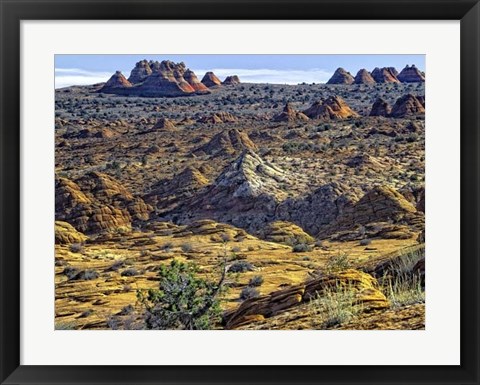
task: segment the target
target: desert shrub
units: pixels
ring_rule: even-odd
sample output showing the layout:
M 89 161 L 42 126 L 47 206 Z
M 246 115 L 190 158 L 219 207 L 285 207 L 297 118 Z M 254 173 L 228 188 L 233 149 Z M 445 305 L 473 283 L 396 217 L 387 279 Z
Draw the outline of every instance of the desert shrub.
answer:
M 248 246 L 247 250 L 250 251 L 254 251 L 255 249 L 255 247 L 253 245 L 249 245 L 251 246 Z
M 129 268 L 123 271 L 122 270 L 121 276 L 130 277 L 135 276 L 139 274 L 138 270 L 137 270 L 134 268 Z
M 387 282 L 386 289 L 386 295 L 394 308 L 425 302 L 425 293 L 420 276 L 416 275 L 409 276 L 407 275 L 400 275 L 402 276 L 393 277 L 384 281 Z
M 318 240 L 315 242 L 315 246 L 317 247 L 321 247 L 319 248 L 323 247 L 323 242 L 322 240 Z
M 143 316 L 146 329 L 155 329 L 159 330 L 172 329 L 186 329 L 190 330 L 201 329 L 210 329 L 220 318 L 219 296 L 224 285 L 226 271 L 224 265 L 218 282 L 212 282 L 198 276 L 198 270 L 195 265 L 174 260 L 170 264 L 161 266 L 159 273 L 160 280 L 158 289 L 151 289 L 147 291 L 138 291 L 136 296 L 145 309 Z
M 259 294 L 258 290 L 250 286 L 246 286 L 248 287 L 243 288 L 240 294 L 240 299 L 242 300 L 246 300 L 252 298 L 254 298 L 259 296 Z
M 325 271 L 328 273 L 344 270 L 348 269 L 352 266 L 347 254 L 345 253 L 339 253 L 329 258 L 327 262 L 325 267 Z
M 117 314 L 120 315 L 128 315 L 134 312 L 134 308 L 131 304 L 122 308 L 122 310 Z
M 165 251 L 170 251 L 173 247 L 173 243 L 169 242 L 162 245 L 161 249 Z
M 412 304 L 425 302 L 425 295 L 424 278 L 419 271 L 416 271 L 415 267 L 418 262 L 425 257 L 425 248 L 417 249 L 408 249 L 397 257 L 384 271 L 383 276 L 379 280 L 385 294 L 392 304 L 393 307 L 399 307 Z
M 359 244 L 362 246 L 366 246 L 371 244 L 372 242 L 372 240 L 370 239 L 363 239 L 361 240 L 360 240 Z
M 193 251 L 193 245 L 190 243 L 185 243 L 181 245 L 181 248 L 184 253 L 188 253 Z
M 68 279 L 72 279 L 77 275 L 79 274 L 80 270 L 76 268 L 71 266 L 64 267 L 63 274 L 67 276 Z
M 299 244 L 295 244 L 292 248 L 292 251 L 295 252 L 307 252 L 312 251 L 312 247 L 307 244 L 303 243 L 297 243 Z
M 75 243 L 70 245 L 69 250 L 74 253 L 84 253 L 84 246 L 82 244 L 78 243 Z
M 94 270 L 93 269 L 81 270 L 77 268 L 71 266 L 67 266 L 63 271 L 63 274 L 66 275 L 69 280 L 90 280 L 98 278 L 99 274 Z
M 310 305 L 311 309 L 318 317 L 321 321 L 320 328 L 326 329 L 337 326 L 349 321 L 361 312 L 363 311 L 362 305 L 357 302 L 355 289 L 350 286 L 346 286 L 338 284 L 330 288 L 324 290 L 311 300 Z
M 264 281 L 263 277 L 259 275 L 257 275 L 253 277 L 249 280 L 248 286 L 253 287 L 257 287 L 262 285 Z
M 403 252 L 393 261 L 391 263 L 388 269 L 390 275 L 395 276 L 400 276 L 411 275 L 414 267 L 418 261 L 425 257 L 425 250 L 423 247 L 416 249 L 408 249 Z
M 99 274 L 95 271 L 91 269 L 88 269 L 86 270 L 80 274 L 80 279 L 88 280 L 92 280 L 98 278 Z
M 228 242 L 232 241 L 232 238 L 230 234 L 226 233 L 222 233 L 221 235 L 220 233 L 220 237 L 221 241 L 225 243 Z
M 230 250 L 234 253 L 237 253 L 241 251 L 241 248 L 237 246 L 234 247 Z
M 254 269 L 254 265 L 249 262 L 245 260 L 239 260 L 232 263 L 228 269 L 228 272 L 235 273 L 243 273 L 249 271 L 253 271 Z
M 120 260 L 118 260 L 114 262 L 106 271 L 117 271 L 124 266 L 124 261 Z

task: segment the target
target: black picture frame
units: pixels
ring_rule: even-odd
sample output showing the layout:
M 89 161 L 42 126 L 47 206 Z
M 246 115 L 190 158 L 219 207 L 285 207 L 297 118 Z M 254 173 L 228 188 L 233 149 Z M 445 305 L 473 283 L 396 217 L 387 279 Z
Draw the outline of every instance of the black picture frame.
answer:
M 241 0 L 224 1 L 216 0 L 126 0 L 116 4 L 112 1 L 0 0 L 1 24 L 1 108 L 0 150 L 1 154 L 0 179 L 0 270 L 1 299 L 0 318 L 0 384 L 205 384 L 361 384 L 479 384 L 479 262 L 478 219 L 479 173 L 480 7 L 477 0 L 273 0 Z M 263 19 L 304 20 L 308 19 L 349 20 L 461 20 L 461 365 L 457 366 L 156 366 L 30 366 L 20 365 L 20 92 L 20 20 L 43 20 L 180 19 Z

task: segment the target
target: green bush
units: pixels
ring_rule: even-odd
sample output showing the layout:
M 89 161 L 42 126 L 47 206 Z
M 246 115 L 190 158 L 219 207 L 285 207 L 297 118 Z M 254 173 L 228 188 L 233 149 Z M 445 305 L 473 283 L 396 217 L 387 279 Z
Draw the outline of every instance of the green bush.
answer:
M 220 318 L 219 296 L 222 291 L 226 272 L 223 267 L 221 276 L 218 282 L 212 282 L 198 276 L 198 270 L 195 265 L 174 260 L 170 264 L 161 266 L 159 273 L 160 282 L 158 289 L 151 289 L 147 291 L 138 291 L 136 296 L 145 309 L 144 320 L 146 329 L 154 329 L 158 330 L 175 329 L 193 330 L 210 329 Z

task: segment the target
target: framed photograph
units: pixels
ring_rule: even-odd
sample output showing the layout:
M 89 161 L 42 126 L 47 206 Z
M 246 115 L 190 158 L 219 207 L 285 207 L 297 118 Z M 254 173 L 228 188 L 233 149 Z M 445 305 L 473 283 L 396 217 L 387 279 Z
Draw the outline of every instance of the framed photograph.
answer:
M 479 384 L 479 278 L 478 258 L 480 6 L 476 0 L 364 1 L 180 1 L 1 1 L 1 233 L 1 293 L 0 384 L 310 384 Z

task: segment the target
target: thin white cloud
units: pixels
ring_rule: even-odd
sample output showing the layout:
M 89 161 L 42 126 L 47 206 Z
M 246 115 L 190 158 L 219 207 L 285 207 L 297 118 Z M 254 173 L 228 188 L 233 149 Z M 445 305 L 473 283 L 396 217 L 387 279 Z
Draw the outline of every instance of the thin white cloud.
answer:
M 194 71 L 201 80 L 205 72 L 210 71 L 214 72 L 221 80 L 230 75 L 238 75 L 242 82 L 253 83 L 291 84 L 306 83 L 325 83 L 332 75 L 332 73 L 318 68 L 303 70 L 292 70 L 284 69 L 280 70 L 272 69 L 234 69 L 217 68 L 208 70 L 204 69 L 194 69 Z
M 247 83 L 293 84 L 304 83 L 325 83 L 333 74 L 322 69 L 292 70 L 261 69 L 221 68 L 215 69 L 194 69 L 194 71 L 201 80 L 206 71 L 213 71 L 222 81 L 226 76 L 233 75 L 238 75 L 241 81 Z M 76 85 L 88 85 L 105 82 L 110 78 L 113 72 L 90 71 L 77 68 L 55 68 L 55 88 L 61 88 Z M 128 71 L 123 74 L 127 74 Z
M 55 88 L 59 88 L 76 85 L 89 85 L 107 81 L 111 77 L 112 73 L 109 72 L 91 71 L 75 68 L 55 68 Z

